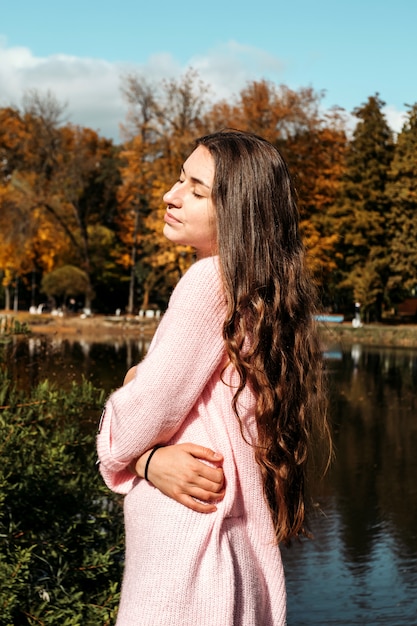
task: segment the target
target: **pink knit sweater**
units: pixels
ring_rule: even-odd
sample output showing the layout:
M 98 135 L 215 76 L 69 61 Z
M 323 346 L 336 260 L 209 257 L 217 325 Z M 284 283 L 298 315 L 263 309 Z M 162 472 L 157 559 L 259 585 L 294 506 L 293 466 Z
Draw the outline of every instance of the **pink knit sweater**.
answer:
M 137 368 L 135 379 L 112 394 L 107 402 L 97 443 L 102 476 L 110 489 L 126 495 L 124 502 L 126 540 L 126 558 L 117 626 L 283 626 L 286 621 L 286 600 L 284 576 L 279 548 L 276 544 L 270 514 L 263 496 L 260 474 L 251 446 L 244 441 L 231 405 L 237 374 L 228 367 L 221 381 L 220 376 L 226 357 L 222 334 L 225 306 L 216 256 L 196 262 L 177 285 L 147 355 Z M 223 466 L 227 483 L 225 496 L 215 513 L 205 514 L 194 512 L 163 495 L 147 481 L 134 477 L 127 468 L 128 464 L 157 443 L 195 442 L 224 454 Z M 253 394 L 247 388 L 240 398 L 239 408 L 248 441 L 255 437 Z

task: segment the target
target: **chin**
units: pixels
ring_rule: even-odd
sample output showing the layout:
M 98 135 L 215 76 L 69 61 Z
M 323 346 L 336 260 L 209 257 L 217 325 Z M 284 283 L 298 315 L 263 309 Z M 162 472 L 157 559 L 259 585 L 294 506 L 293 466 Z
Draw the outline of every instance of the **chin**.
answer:
M 173 231 L 172 227 L 171 229 L 169 224 L 165 224 L 162 232 L 165 237 L 170 241 L 174 243 L 178 243 L 178 242 L 175 236 L 175 231 Z

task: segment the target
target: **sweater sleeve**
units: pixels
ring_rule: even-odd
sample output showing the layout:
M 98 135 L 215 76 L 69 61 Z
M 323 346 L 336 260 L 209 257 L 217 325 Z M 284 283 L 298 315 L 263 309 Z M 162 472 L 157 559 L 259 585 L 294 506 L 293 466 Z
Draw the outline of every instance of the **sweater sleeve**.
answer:
M 225 313 L 225 303 L 216 259 L 211 257 L 199 261 L 192 266 L 180 281 L 173 293 L 167 310 L 157 330 L 157 334 L 147 355 L 137 367 L 134 379 L 113 393 L 106 403 L 97 440 L 97 446 L 101 475 L 110 489 L 121 493 L 127 493 L 133 484 L 135 477 L 126 467 L 155 444 L 168 442 L 178 430 L 200 396 L 206 384 L 225 357 L 222 329 Z

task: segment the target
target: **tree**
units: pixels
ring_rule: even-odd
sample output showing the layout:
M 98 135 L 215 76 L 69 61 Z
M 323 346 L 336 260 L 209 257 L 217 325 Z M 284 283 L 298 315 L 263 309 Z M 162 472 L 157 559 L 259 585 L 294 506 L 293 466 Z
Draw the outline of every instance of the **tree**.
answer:
M 332 218 L 331 210 L 337 199 L 345 166 L 345 157 L 347 148 L 346 123 L 341 110 L 334 109 L 320 118 L 313 120 L 309 129 L 300 129 L 295 135 L 288 138 L 284 150 L 295 177 L 301 214 L 301 230 L 308 254 L 307 261 L 315 279 L 322 289 L 323 295 L 323 303 L 334 307 L 334 286 L 332 282 L 332 275 L 337 266 L 336 261 L 336 250 L 338 238 L 337 225 Z
M 140 289 L 141 305 L 146 308 L 157 290 L 166 300 L 171 287 L 190 262 L 191 255 L 189 250 L 168 245 L 162 234 L 163 216 L 164 210 L 162 200 L 163 194 L 179 176 L 180 169 L 192 146 L 194 140 L 202 131 L 201 113 L 206 101 L 207 87 L 197 79 L 196 71 L 190 70 L 178 80 L 164 81 L 153 85 L 139 76 L 127 76 L 124 93 L 129 105 L 128 117 L 125 129 L 127 140 L 121 154 L 123 165 L 121 170 L 122 180 L 118 195 L 119 203 L 119 234 L 126 247 L 119 261 L 130 270 L 130 280 L 128 312 L 132 313 L 134 309 L 134 297 Z M 141 284 L 134 288 L 137 279 Z
M 27 129 L 25 124 L 19 111 L 11 107 L 0 109 L 0 184 L 5 185 L 9 182 L 12 173 L 24 157 L 24 147 L 27 141 Z
M 41 290 L 50 298 L 56 298 L 62 301 L 63 306 L 65 306 L 68 298 L 80 296 L 86 297 L 91 287 L 88 275 L 82 270 L 73 266 L 64 266 L 43 275 L 41 286 Z
M 334 203 L 342 170 L 346 141 L 343 116 L 340 111 L 335 110 L 326 115 L 321 114 L 320 105 L 323 94 L 308 87 L 295 91 L 284 85 L 277 85 L 265 80 L 251 82 L 242 90 L 233 103 L 221 102 L 214 105 L 205 117 L 205 125 L 211 132 L 223 127 L 232 127 L 261 135 L 279 149 L 288 163 L 296 184 L 302 218 L 301 228 L 308 251 L 308 262 L 317 282 L 324 284 L 335 266 L 334 250 L 337 239 L 332 222 L 327 215 L 327 209 Z
M 24 179 L 13 173 L 8 183 L 0 188 L 0 269 L 3 274 L 3 284 L 6 295 L 6 308 L 10 308 L 10 288 L 20 280 L 25 285 L 28 281 L 27 276 L 32 276 L 38 271 L 50 271 L 55 264 L 59 256 L 64 254 L 68 247 L 67 240 L 63 237 L 51 215 L 45 212 L 39 207 L 33 206 L 30 194 L 30 175 Z
M 86 274 L 90 282 L 90 288 L 86 294 L 86 306 L 90 309 L 93 287 L 91 279 L 95 269 L 91 262 L 91 253 L 90 232 L 99 224 L 112 226 L 117 204 L 116 195 L 119 182 L 119 167 L 118 152 L 110 140 L 98 136 L 96 132 L 90 129 L 66 126 L 61 130 L 62 140 L 62 165 L 55 173 L 55 186 L 57 202 L 54 204 L 55 214 L 72 243 L 73 260 Z
M 27 139 L 27 130 L 20 114 L 17 110 L 10 107 L 0 110 L 0 274 L 5 292 L 5 309 L 11 309 L 11 289 L 14 285 L 16 293 L 18 279 L 33 268 L 33 255 L 29 241 L 33 234 L 33 226 L 28 217 L 24 200 L 20 202 L 14 191 L 11 181 L 14 170 L 24 157 L 24 146 Z
M 32 231 L 32 224 L 27 218 L 27 214 L 24 207 L 14 202 L 13 194 L 10 193 L 10 186 L 6 184 L 5 188 L 0 186 L 0 266 L 2 274 L 2 285 L 5 290 L 5 309 L 11 309 L 11 289 L 14 285 L 16 291 L 18 282 L 20 276 L 24 275 L 31 271 L 33 267 L 33 252 L 30 245 L 30 234 Z
M 9 130 L 3 133 L 3 150 L 6 154 L 5 183 L 8 187 L 7 204 L 3 202 L 3 220 L 9 224 L 4 235 L 16 249 L 19 242 L 17 228 L 11 216 L 18 211 L 22 213 L 20 223 L 30 224 L 30 228 L 25 229 L 27 239 L 26 246 L 32 260 L 32 271 L 50 271 L 55 264 L 69 263 L 79 266 L 90 279 L 98 273 L 91 263 L 89 233 L 98 222 L 112 228 L 116 209 L 116 192 L 119 181 L 118 162 L 118 152 L 110 140 L 101 138 L 92 130 L 63 124 L 62 114 L 65 108 L 49 93 L 44 97 L 33 91 L 27 94 L 24 100 L 24 114 L 18 118 L 9 112 L 7 117 Z M 91 307 L 90 296 L 93 290 L 92 283 L 86 295 L 86 306 Z M 16 262 L 14 272 L 18 274 L 23 270 Z M 15 140 L 16 128 L 20 129 L 19 141 Z
M 409 108 L 407 119 L 398 137 L 392 162 L 389 170 L 386 193 L 391 205 L 391 211 L 388 222 L 390 246 L 390 266 L 391 270 L 388 285 L 390 296 L 394 302 L 398 302 L 411 293 L 417 294 L 417 103 Z
M 150 201 L 154 176 L 153 161 L 158 150 L 159 132 L 157 118 L 158 109 L 156 88 L 145 80 L 137 76 L 131 75 L 126 78 L 126 84 L 122 90 L 129 105 L 127 124 L 123 129 L 128 139 L 121 154 L 122 164 L 121 175 L 123 179 L 118 191 L 119 209 L 118 221 L 120 230 L 120 236 L 126 247 L 120 259 L 121 263 L 126 269 L 130 268 L 129 292 L 127 310 L 129 314 L 134 313 L 136 281 L 139 277 L 136 270 L 139 241 L 139 237 L 143 238 L 146 234 L 145 219 L 150 211 Z
M 323 95 L 321 92 L 316 92 L 311 88 L 300 88 L 297 92 L 284 85 L 276 85 L 268 80 L 250 81 L 231 103 L 221 101 L 213 105 L 205 117 L 204 124 L 211 132 L 216 131 L 224 127 L 232 127 L 260 135 L 278 147 L 284 147 L 288 139 L 308 130 L 317 125 L 320 121 L 319 105 Z
M 339 282 L 339 288 L 347 290 L 346 298 L 352 303 L 359 300 L 370 316 L 380 319 L 389 275 L 389 259 L 386 221 L 389 213 L 389 202 L 386 195 L 386 185 L 394 146 L 392 133 L 382 112 L 383 103 L 377 94 L 370 97 L 364 105 L 353 110 L 358 121 L 346 154 L 346 168 L 342 181 L 340 196 L 331 213 L 331 217 L 339 224 L 338 271 L 336 278 Z M 368 290 L 364 291 L 358 280 L 358 276 L 367 277 Z M 363 294 L 368 295 L 365 302 L 360 299 Z M 369 283 L 370 277 L 375 278 Z
M 58 221 L 55 209 L 56 197 L 53 191 L 54 173 L 59 165 L 59 155 L 60 141 L 59 126 L 62 122 L 62 115 L 65 108 L 49 93 L 42 97 L 35 91 L 30 91 L 24 97 L 22 113 L 17 114 L 9 109 L 2 116 L 3 130 L 1 134 L 6 176 L 3 179 L 3 192 L 1 200 L 1 219 L 4 225 L 0 236 L 9 247 L 11 254 L 7 261 L 10 269 L 5 274 L 24 281 L 29 271 L 32 275 L 38 271 L 51 270 L 57 255 L 62 253 L 67 244 L 67 233 L 62 228 L 62 221 Z M 19 255 L 23 249 L 25 253 L 25 266 L 19 262 Z

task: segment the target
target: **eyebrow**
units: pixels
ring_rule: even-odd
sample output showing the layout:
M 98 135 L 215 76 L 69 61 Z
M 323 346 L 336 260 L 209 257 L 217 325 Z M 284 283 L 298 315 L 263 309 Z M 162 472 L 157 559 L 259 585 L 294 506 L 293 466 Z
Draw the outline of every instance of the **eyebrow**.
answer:
M 210 186 L 202 180 L 192 176 L 191 175 L 190 180 L 195 184 L 199 184 L 205 187 L 209 190 L 210 190 Z M 181 172 L 187 177 L 188 177 L 185 171 L 183 165 L 181 168 Z

